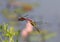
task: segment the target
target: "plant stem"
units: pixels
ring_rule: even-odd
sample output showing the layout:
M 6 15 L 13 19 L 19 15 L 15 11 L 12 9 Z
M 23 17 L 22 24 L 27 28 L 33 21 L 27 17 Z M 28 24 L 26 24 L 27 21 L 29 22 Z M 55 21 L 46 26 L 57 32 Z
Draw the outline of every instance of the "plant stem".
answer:
M 9 42 L 14 42 L 13 37 L 9 37 Z

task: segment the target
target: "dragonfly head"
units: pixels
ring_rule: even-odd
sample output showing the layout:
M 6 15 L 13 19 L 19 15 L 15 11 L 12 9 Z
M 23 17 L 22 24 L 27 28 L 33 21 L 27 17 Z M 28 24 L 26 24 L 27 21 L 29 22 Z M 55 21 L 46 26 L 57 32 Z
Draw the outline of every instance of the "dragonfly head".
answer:
M 19 17 L 18 20 L 18 21 L 22 21 L 27 20 L 23 17 Z

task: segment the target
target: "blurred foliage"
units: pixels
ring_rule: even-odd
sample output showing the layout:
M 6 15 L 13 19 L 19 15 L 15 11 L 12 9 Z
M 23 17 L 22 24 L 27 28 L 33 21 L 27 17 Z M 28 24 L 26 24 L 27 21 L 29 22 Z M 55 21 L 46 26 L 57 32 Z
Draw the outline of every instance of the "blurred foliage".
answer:
M 20 8 L 17 8 L 13 11 L 17 14 L 23 14 L 27 12 L 25 11 L 24 10 Z
M 36 31 L 31 32 L 31 34 L 35 35 L 35 34 L 39 35 L 37 34 L 43 34 L 41 33 L 48 34 L 48 31 L 46 30 L 42 31 L 44 30 L 41 30 L 40 33 Z
M 20 30 L 16 31 L 15 31 L 14 27 L 10 27 L 10 29 L 8 29 L 8 24 L 3 24 L 5 25 L 0 25 L 0 31 L 2 34 L 2 36 L 6 37 L 10 40 L 8 40 L 5 38 L 6 39 L 1 42 L 9 42 L 7 41 L 11 42 L 14 42 L 14 38 L 13 40 L 14 36 L 19 36 L 20 34 Z
M 2 36 L 1 35 L 0 36 L 0 40 L 2 40 L 2 42 L 14 42 L 14 37 L 16 36 L 17 37 L 16 42 L 18 42 L 18 37 L 20 36 L 20 32 L 22 31 L 18 30 L 17 31 L 13 28 L 15 27 L 10 27 L 8 30 L 8 24 L 3 24 L 5 25 L 0 25 L 0 31 L 2 34 Z M 50 37 L 55 37 L 56 35 L 56 33 L 49 33 L 48 35 L 48 31 L 44 30 L 46 31 L 40 31 L 40 33 L 39 33 L 36 31 L 32 31 L 31 34 L 34 35 L 39 35 L 43 33 L 44 33 L 45 36 L 44 37 L 45 40 L 52 38 Z M 7 37 L 9 40 L 8 40 L 5 38 L 5 40 L 2 39 L 2 37 L 3 36 L 4 37 Z M 40 40 L 42 40 L 41 37 Z M 31 38 L 31 37 L 30 36 L 30 38 Z M 33 36 L 33 38 L 34 38 L 34 37 Z
M 34 7 L 38 7 L 39 5 L 39 3 L 35 2 L 36 3 L 27 4 L 29 3 L 20 2 L 18 2 L 21 3 L 22 5 L 22 6 L 19 4 L 19 6 L 16 4 L 18 3 L 17 1 L 16 3 L 16 0 L 7 0 L 7 4 L 6 8 L 4 8 L 1 12 L 9 21 L 8 20 L 9 24 L 14 25 L 18 24 L 18 23 L 17 19 L 19 15 L 21 16 L 30 11 L 33 10 Z M 14 5 L 13 6 L 11 4 L 15 4 L 17 5 L 15 7 Z M 11 7 L 13 7 L 12 11 L 11 8 Z M 8 9 L 8 7 L 9 7 L 9 8 Z

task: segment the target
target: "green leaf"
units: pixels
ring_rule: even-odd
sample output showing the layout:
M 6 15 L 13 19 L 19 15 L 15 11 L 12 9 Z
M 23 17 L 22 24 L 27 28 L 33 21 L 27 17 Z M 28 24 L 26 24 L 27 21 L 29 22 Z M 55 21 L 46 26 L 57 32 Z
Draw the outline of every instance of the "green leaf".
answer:
M 0 30 L 4 29 L 3 28 L 2 24 L 1 26 L 0 24 Z
M 16 35 L 20 36 L 19 35 L 21 31 L 19 30 L 14 34 Z
M 4 30 L 7 31 L 8 25 L 9 24 L 4 24 Z
M 8 40 L 4 40 L 4 42 L 10 42 Z
M 15 41 L 18 42 L 18 40 Z

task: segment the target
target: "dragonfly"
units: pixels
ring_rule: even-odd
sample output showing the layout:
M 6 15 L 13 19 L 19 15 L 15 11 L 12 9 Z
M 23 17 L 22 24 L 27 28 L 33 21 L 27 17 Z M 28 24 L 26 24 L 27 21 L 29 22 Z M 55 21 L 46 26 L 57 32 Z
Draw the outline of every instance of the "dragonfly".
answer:
M 22 17 L 17 19 L 19 20 L 17 21 L 25 21 L 25 20 L 30 22 L 30 23 L 40 34 L 40 30 L 36 27 L 38 27 L 35 21 L 34 21 L 31 19 Z

